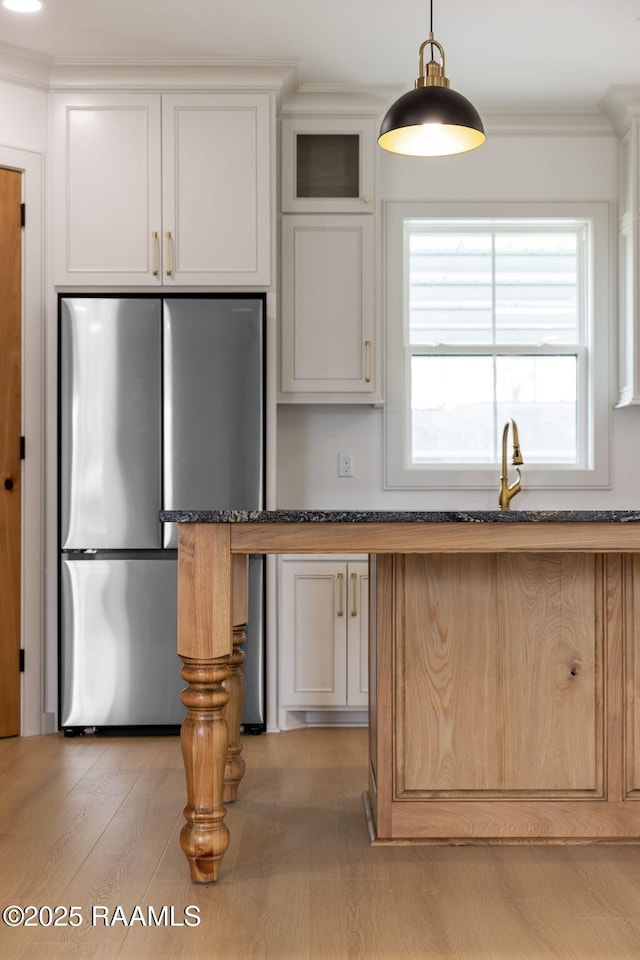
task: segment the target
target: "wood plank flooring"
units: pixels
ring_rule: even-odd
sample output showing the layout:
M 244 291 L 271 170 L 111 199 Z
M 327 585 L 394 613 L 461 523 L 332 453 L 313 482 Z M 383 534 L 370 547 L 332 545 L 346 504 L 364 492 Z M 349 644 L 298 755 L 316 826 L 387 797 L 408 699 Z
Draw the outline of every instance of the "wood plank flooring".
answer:
M 35 926 L 11 928 L 0 922 L 0 957 L 9 960 L 246 960 L 429 960 L 436 957 L 460 960 L 636 960 L 640 955 L 640 850 L 639 846 L 370 847 L 361 796 L 366 786 L 366 729 L 310 730 L 242 738 L 248 768 L 239 799 L 226 816 L 233 836 L 217 885 L 193 886 L 178 842 L 185 792 L 178 738 L 86 738 L 70 740 L 57 735 L 0 741 L 0 906 L 79 906 L 84 923 L 76 927 Z M 91 925 L 91 910 L 102 905 L 111 921 L 117 905 L 128 918 L 134 909 L 173 907 L 173 925 Z M 182 926 L 186 906 L 199 907 L 200 926 Z

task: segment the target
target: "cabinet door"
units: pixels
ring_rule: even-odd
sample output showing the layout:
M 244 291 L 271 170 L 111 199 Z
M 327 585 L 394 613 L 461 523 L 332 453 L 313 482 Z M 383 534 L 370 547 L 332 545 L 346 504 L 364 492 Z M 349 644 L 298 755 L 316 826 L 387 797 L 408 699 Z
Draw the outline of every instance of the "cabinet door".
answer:
M 321 394 L 326 403 L 326 395 L 356 393 L 369 394 L 373 393 L 374 343 L 374 225 L 372 217 L 335 215 L 296 215 L 284 217 L 282 230 L 283 266 L 282 359 L 282 388 L 284 392 Z
M 304 212 L 327 213 L 331 212 L 352 213 L 374 213 L 374 162 L 375 150 L 374 121 L 370 118 L 334 117 L 287 118 L 282 121 L 282 208 L 285 213 Z
M 317 707 L 342 706 L 346 704 L 347 639 L 348 603 L 346 579 L 346 564 L 329 561 L 282 561 L 281 593 L 280 704 L 285 707 Z
M 270 283 L 271 125 L 272 105 L 270 95 L 228 94 L 186 94 L 163 96 L 163 218 L 164 282 L 199 284 L 266 284 Z
M 368 608 L 369 586 L 368 561 L 350 561 L 347 567 L 347 574 L 349 586 L 347 657 L 347 703 L 351 706 L 368 706 L 369 675 L 368 664 Z
M 396 796 L 470 801 L 489 796 L 554 800 L 602 797 L 605 780 L 606 733 L 603 658 L 607 618 L 602 609 L 603 587 L 601 558 L 588 554 L 505 553 L 492 555 L 405 555 L 396 562 L 394 688 L 401 693 L 402 708 L 395 714 Z
M 91 94 L 54 96 L 54 280 L 59 285 L 124 284 L 159 284 L 159 239 L 161 228 L 161 190 L 160 97 L 156 95 Z

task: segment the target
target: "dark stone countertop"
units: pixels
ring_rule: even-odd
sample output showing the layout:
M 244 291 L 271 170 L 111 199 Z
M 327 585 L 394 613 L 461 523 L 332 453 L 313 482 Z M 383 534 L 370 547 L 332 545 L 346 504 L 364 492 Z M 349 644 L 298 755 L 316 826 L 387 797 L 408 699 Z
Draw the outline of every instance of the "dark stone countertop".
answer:
M 483 523 L 580 522 L 631 523 L 640 522 L 640 511 L 622 510 L 580 510 L 576 511 L 560 510 L 534 511 L 507 510 L 479 511 L 400 511 L 310 510 L 305 509 L 261 511 L 221 510 L 195 510 L 160 511 L 161 522 L 202 523 L 301 523 L 448 523 Z

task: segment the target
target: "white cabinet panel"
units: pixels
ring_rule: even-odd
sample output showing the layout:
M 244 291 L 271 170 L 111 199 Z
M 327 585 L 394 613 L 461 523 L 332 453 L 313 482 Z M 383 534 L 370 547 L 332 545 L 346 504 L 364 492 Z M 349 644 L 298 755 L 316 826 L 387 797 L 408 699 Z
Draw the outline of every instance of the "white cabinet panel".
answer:
M 283 564 L 281 599 L 282 635 L 287 638 L 281 649 L 281 703 L 291 706 L 337 706 L 346 702 L 346 636 L 344 564 L 307 561 Z
M 280 565 L 281 574 L 279 604 L 280 636 L 280 706 L 286 708 L 310 709 L 366 707 L 368 702 L 368 560 L 321 559 L 297 557 L 293 559 L 282 558 Z
M 368 706 L 369 677 L 368 662 L 369 639 L 368 634 L 369 625 L 368 608 L 369 588 L 368 561 L 350 561 L 347 566 L 349 585 L 348 652 L 347 675 L 347 703 L 351 706 Z
M 370 117 L 322 117 L 284 118 L 282 122 L 282 210 L 287 213 L 304 212 L 327 213 L 374 213 L 375 122 Z
M 372 393 L 374 388 L 373 376 L 374 286 L 374 219 L 366 216 L 317 215 L 295 215 L 283 217 L 282 239 L 283 255 L 282 392 L 305 393 Z
M 202 94 L 198 95 L 164 95 L 163 100 L 163 227 L 165 234 L 165 282 L 269 284 L 270 277 L 270 101 L 268 96 Z
M 53 99 L 54 147 L 54 180 L 55 282 L 60 285 L 125 284 L 146 285 L 266 285 L 270 283 L 271 246 L 272 100 L 269 94 L 196 94 L 134 95 L 126 94 L 56 95 Z
M 158 277 L 153 275 L 154 243 L 153 233 L 161 230 L 160 186 L 161 166 L 160 141 L 160 96 L 97 95 L 75 96 L 72 103 L 59 96 L 54 103 L 55 154 L 54 165 L 54 214 L 56 229 L 54 264 L 56 283 L 158 284 Z

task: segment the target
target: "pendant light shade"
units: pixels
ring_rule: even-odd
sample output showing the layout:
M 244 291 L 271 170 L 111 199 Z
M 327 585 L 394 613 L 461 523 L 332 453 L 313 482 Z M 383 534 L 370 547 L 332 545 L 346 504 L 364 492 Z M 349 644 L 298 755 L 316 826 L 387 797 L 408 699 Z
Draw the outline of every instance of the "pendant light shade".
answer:
M 382 123 L 378 140 L 379 145 L 384 149 L 394 153 L 415 156 L 430 157 L 451 155 L 470 151 L 482 145 L 486 138 L 482 122 L 474 106 L 463 96 L 450 88 L 445 72 L 444 51 L 431 32 L 420 48 L 419 61 L 420 75 L 416 81 L 415 89 L 401 96 L 389 109 Z M 431 60 L 424 66 L 424 51 L 426 46 L 431 46 Z M 440 61 L 433 59 L 433 47 L 439 50 Z

